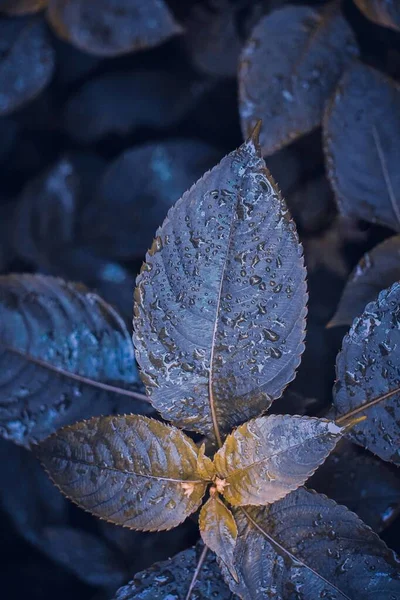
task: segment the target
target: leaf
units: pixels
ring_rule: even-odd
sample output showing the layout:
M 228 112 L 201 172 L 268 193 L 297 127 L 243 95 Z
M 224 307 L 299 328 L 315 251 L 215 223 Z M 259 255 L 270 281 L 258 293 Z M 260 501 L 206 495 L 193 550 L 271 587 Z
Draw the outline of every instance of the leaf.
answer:
M 373 223 L 377 223 L 399 231 L 400 227 L 400 209 L 398 191 L 400 184 L 400 175 L 397 167 L 400 161 L 400 145 L 398 141 L 400 134 L 400 86 L 391 79 L 369 67 L 356 62 L 344 75 L 327 109 L 324 119 L 324 143 L 329 177 L 335 193 L 339 209 L 342 214 Z
M 73 138 L 81 143 L 92 143 L 110 134 L 125 135 L 141 127 L 147 127 L 162 131 L 178 124 L 191 109 L 195 109 L 199 101 L 210 87 L 210 83 L 202 81 L 173 66 L 162 70 L 148 69 L 138 69 L 125 72 L 114 72 L 100 75 L 92 80 L 86 81 L 66 105 L 64 117 L 67 133 Z
M 346 414 L 356 415 L 360 414 L 368 416 L 364 422 L 356 424 L 347 434 L 348 438 L 370 450 L 384 460 L 400 464 L 400 437 L 399 433 L 400 383 L 397 355 L 400 342 L 400 284 L 396 283 L 380 293 L 377 300 L 368 304 L 360 317 L 356 318 L 348 334 L 344 337 L 341 352 L 337 355 L 336 368 L 336 384 L 334 390 L 334 407 L 337 417 Z
M 199 520 L 200 533 L 204 543 L 222 560 L 229 570 L 236 581 L 237 576 L 233 562 L 233 553 L 237 536 L 237 529 L 234 517 L 231 512 L 223 502 L 214 494 L 204 505 L 200 511 Z
M 140 415 L 127 415 L 114 417 L 96 417 L 59 430 L 40 444 L 37 453 L 53 481 L 63 493 L 82 508 L 105 520 L 134 529 L 146 531 L 167 530 L 176 526 L 199 507 L 206 488 L 205 482 L 199 480 L 196 472 L 197 448 L 191 440 L 177 429 Z
M 267 409 L 294 377 L 303 348 L 307 293 L 301 246 L 284 202 L 261 157 L 255 133 L 251 139 L 226 157 L 212 170 L 204 175 L 172 208 L 146 256 L 146 262 L 137 280 L 134 314 L 134 340 L 137 358 L 151 402 L 163 416 L 178 426 L 215 437 L 220 446 L 223 433 Z
M 335 217 L 335 205 L 333 199 L 333 195 L 328 181 L 323 174 L 318 174 L 299 184 L 287 197 L 287 204 L 292 215 L 300 232 L 306 234 L 314 234 L 330 226 Z
M 129 584 L 119 589 L 113 600 L 165 600 L 170 597 L 176 600 L 186 600 L 191 579 L 196 566 L 200 549 L 200 544 L 195 548 L 191 548 L 179 553 L 170 560 L 157 563 L 145 571 L 137 574 Z M 236 596 L 232 594 L 223 579 L 213 554 L 209 551 L 195 586 L 193 597 L 202 598 L 216 598 L 220 600 L 235 600 Z
M 400 594 L 399 560 L 378 536 L 353 513 L 322 495 L 300 488 L 275 504 L 265 507 L 255 507 L 237 510 L 238 536 L 234 554 L 235 564 L 240 580 L 237 585 L 222 564 L 223 573 L 232 590 L 244 600 L 257 600 L 268 597 L 315 600 L 326 598 L 349 600 L 398 599 Z
M 85 417 L 103 413 L 110 414 L 117 408 L 122 409 L 116 390 L 130 398 L 122 407 L 126 410 L 142 410 L 141 405 L 132 399 L 139 397 L 132 389 L 135 385 L 136 375 L 132 344 L 126 327 L 119 315 L 99 297 L 82 286 L 65 282 L 59 279 L 37 275 L 12 275 L 0 277 L 0 434 L 4 437 L 25 446 L 44 438 L 59 427 Z M 115 389 L 112 384 L 131 389 Z
M 337 426 L 334 422 L 313 417 L 284 415 L 272 415 L 255 419 L 241 426 L 228 436 L 223 446 L 213 458 L 218 477 L 224 480 L 226 486 L 223 492 L 225 498 L 231 505 L 261 505 L 273 503 L 282 498 L 291 491 L 302 485 L 315 471 L 333 449 L 343 434 L 345 428 Z
M 208 481 L 212 481 L 216 474 L 215 470 L 215 466 L 213 462 L 210 458 L 205 455 L 205 444 L 203 443 L 199 450 L 197 460 L 197 473 L 203 480 Z
M 361 12 L 368 18 L 375 23 L 384 27 L 387 27 L 395 30 L 400 31 L 400 6 L 391 0 L 353 0 Z
M 387 528 L 400 512 L 400 482 L 396 467 L 384 462 L 344 438 L 308 482 L 309 486 L 325 494 L 340 504 L 343 504 L 353 511 L 368 525 L 378 533 Z
M 36 97 L 48 84 L 52 76 L 54 68 L 54 52 L 51 46 L 49 38 L 43 22 L 37 17 L 21 19 L 0 19 L 0 26 L 0 116 L 8 115 Z
M 112 162 L 105 172 L 98 187 L 98 191 L 92 198 L 83 211 L 79 226 L 79 235 L 89 244 L 111 257 L 126 259 L 143 256 L 150 245 L 157 227 L 165 218 L 169 209 L 188 187 L 221 158 L 221 153 L 210 145 L 195 139 L 169 139 L 163 142 L 149 143 L 131 148 L 124 152 Z
M 356 317 L 361 314 L 368 303 L 376 299 L 380 291 L 388 287 L 400 279 L 400 236 L 393 236 L 375 247 L 364 255 L 349 277 L 343 292 L 335 314 L 327 326 L 332 327 L 351 324 Z
M 3 12 L 11 16 L 19 16 L 28 14 L 38 12 L 46 7 L 48 0 L 0 0 L 0 12 Z
M 325 104 L 347 64 L 359 53 L 353 32 L 342 16 L 335 3 L 331 3 L 321 11 L 307 6 L 286 6 L 262 18 L 255 27 L 242 52 L 239 67 L 240 116 L 244 135 L 248 135 L 257 120 L 262 118 L 264 125 L 260 136 L 263 154 L 270 154 L 320 125 Z
M 181 27 L 176 23 L 163 0 L 49 0 L 48 13 L 48 19 L 57 34 L 80 49 L 95 55 L 111 57 L 156 46 L 164 42 L 172 36 L 181 33 Z

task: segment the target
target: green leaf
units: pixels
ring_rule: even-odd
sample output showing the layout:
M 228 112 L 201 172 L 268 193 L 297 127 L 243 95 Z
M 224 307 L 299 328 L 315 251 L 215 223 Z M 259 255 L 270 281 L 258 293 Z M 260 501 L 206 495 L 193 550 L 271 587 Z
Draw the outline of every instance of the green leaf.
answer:
M 264 600 L 268 598 L 312 600 L 330 599 L 341 600 L 398 600 L 400 596 L 400 561 L 378 536 L 353 513 L 324 496 L 300 488 L 269 507 L 255 507 L 235 510 L 235 516 L 238 528 L 238 536 L 234 553 L 234 562 L 239 578 L 239 583 L 235 582 L 225 567 L 221 565 L 224 576 L 231 588 L 243 600 Z
M 62 429 L 39 445 L 38 455 L 53 481 L 67 497 L 86 510 L 101 518 L 126 527 L 148 531 L 166 530 L 176 526 L 197 509 L 200 504 L 207 485 L 196 474 L 197 449 L 194 443 L 178 429 L 142 416 L 126 416 L 93 418 Z
M 142 396 L 131 389 L 138 384 L 133 347 L 126 325 L 116 311 L 96 294 L 81 285 L 65 282 L 61 279 L 39 275 L 18 275 L 0 276 L 0 435 L 21 445 L 27 446 L 43 439 L 60 427 L 97 414 L 111 414 L 116 411 L 135 412 L 147 410 L 146 405 L 134 399 Z
M 345 427 L 340 427 L 331 421 L 305 416 L 271 415 L 253 420 L 241 426 L 228 436 L 223 446 L 215 456 L 214 461 L 218 477 L 225 480 L 224 497 L 233 505 L 263 505 L 275 502 L 304 483 L 315 471 L 333 449 L 345 431 Z
M 220 443 L 224 433 L 267 409 L 294 377 L 303 349 L 307 294 L 301 245 L 285 204 L 262 159 L 255 130 L 253 137 L 226 157 L 191 188 L 170 211 L 153 244 L 137 282 L 134 315 L 134 339 L 137 357 L 150 400 L 163 416 L 178 426 L 214 437 Z
M 200 447 L 197 459 L 197 471 L 200 477 L 207 481 L 212 481 L 216 475 L 215 468 L 213 461 L 205 455 L 205 444 L 201 444 L 203 445 Z
M 336 368 L 336 384 L 334 390 L 334 407 L 340 422 L 346 416 L 366 415 L 367 419 L 355 425 L 347 435 L 351 440 L 367 448 L 384 460 L 400 465 L 400 384 L 398 354 L 400 346 L 400 284 L 396 283 L 380 293 L 377 300 L 368 304 L 360 317 L 356 318 L 348 334 L 344 337 L 341 352 L 337 355 Z
M 236 581 L 238 578 L 233 563 L 233 553 L 237 536 L 237 528 L 234 517 L 231 512 L 223 502 L 215 495 L 209 498 L 205 505 L 201 509 L 199 517 L 199 524 L 201 536 L 204 542 L 225 564 Z

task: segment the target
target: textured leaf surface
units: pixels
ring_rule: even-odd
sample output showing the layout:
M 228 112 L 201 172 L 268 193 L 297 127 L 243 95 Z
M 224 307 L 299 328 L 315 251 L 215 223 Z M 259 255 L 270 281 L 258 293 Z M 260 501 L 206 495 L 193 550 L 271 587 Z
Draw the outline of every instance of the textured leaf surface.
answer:
M 44 23 L 38 18 L 28 18 L 24 19 L 0 19 L 0 116 L 6 115 L 14 111 L 37 96 L 50 81 L 54 67 L 54 54 Z
M 4 12 L 8 15 L 19 16 L 37 12 L 45 8 L 49 0 L 0 0 L 0 12 Z
M 325 103 L 331 94 L 346 65 L 356 56 L 358 52 L 353 32 L 335 5 L 330 5 L 321 11 L 305 6 L 288 6 L 277 10 L 261 19 L 254 29 L 242 52 L 239 69 L 240 113 L 243 133 L 247 136 L 258 119 L 263 119 L 263 127 L 260 138 L 264 154 L 269 154 L 315 128 L 321 123 Z
M 285 415 L 271 415 L 256 419 L 244 424 L 228 436 L 223 446 L 215 456 L 214 461 L 217 475 L 226 481 L 227 485 L 224 490 L 224 497 L 233 505 L 262 505 L 275 502 L 304 483 L 325 459 L 343 434 L 344 429 L 330 421 L 316 418 Z
M 205 455 L 205 444 L 202 444 L 199 450 L 197 461 L 197 472 L 201 478 L 207 481 L 212 481 L 216 475 L 214 462 L 210 458 Z
M 49 0 L 48 15 L 49 21 L 58 35 L 82 50 L 100 56 L 115 56 L 152 47 L 160 44 L 172 36 L 181 32 L 180 26 L 176 23 L 163 0 Z
M 368 525 L 378 533 L 387 528 L 400 512 L 400 481 L 397 468 L 389 463 L 385 463 L 367 451 L 343 438 L 339 443 L 337 447 L 308 482 L 308 486 L 324 494 L 353 511 Z
M 365 16 L 379 25 L 400 31 L 400 6 L 397 1 L 389 0 L 354 0 L 355 3 Z
M 22 445 L 43 439 L 59 427 L 85 417 L 103 413 L 110 414 L 117 408 L 121 409 L 119 396 L 73 379 L 74 374 L 97 382 L 132 387 L 137 378 L 131 341 L 125 324 L 115 311 L 99 297 L 80 285 L 70 284 L 51 277 L 27 275 L 0 276 L 0 435 Z M 140 404 L 131 399 L 122 408 L 127 411 L 140 410 Z M 44 361 L 48 367 L 37 364 L 34 360 Z
M 60 487 L 61 491 L 81 507 L 99 517 L 123 526 L 147 531 L 166 530 L 176 526 L 199 507 L 207 485 L 198 478 L 196 471 L 197 448 L 193 442 L 179 430 L 143 416 L 125 414 L 125 416 L 93 418 L 62 429 L 42 442 L 38 448 L 38 454 L 54 483 Z
M 294 600 L 319 600 L 324 597 L 339 600 L 398 600 L 400 596 L 400 562 L 375 533 L 353 513 L 322 495 L 300 488 L 284 499 L 268 507 L 246 508 L 247 517 L 240 508 L 237 513 L 238 536 L 234 554 L 235 565 L 241 581 L 237 585 L 223 566 L 224 577 L 229 581 L 231 589 L 244 600 L 259 600 L 271 597 Z
M 286 386 L 294 377 L 303 348 L 307 293 L 301 246 L 284 202 L 266 168 L 257 143 L 252 139 L 228 155 L 189 190 L 170 211 L 146 257 L 146 263 L 137 281 L 134 327 L 134 340 L 143 378 L 152 402 L 164 417 L 185 428 L 220 437 L 220 430 L 224 432 L 267 409 L 273 400 L 281 395 Z
M 228 508 L 218 497 L 214 496 L 209 499 L 200 511 L 199 520 L 200 533 L 204 542 L 224 563 L 228 568 L 234 578 L 237 579 L 237 577 L 233 563 L 233 553 L 237 536 L 237 528 L 234 517 Z
M 380 244 L 364 255 L 350 276 L 345 287 L 336 312 L 329 324 L 330 327 L 344 325 L 350 325 L 356 317 L 362 313 L 366 305 L 377 298 L 379 292 L 400 280 L 400 236 L 393 236 Z
M 179 553 L 170 560 L 157 563 L 150 568 L 137 574 L 129 584 L 119 589 L 114 600 L 165 600 L 169 599 L 180 600 L 186 600 L 191 579 L 196 568 L 201 549 L 199 544 L 196 548 L 192 548 Z M 209 552 L 194 588 L 193 597 L 200 600 L 214 598 L 221 600 L 234 600 L 238 597 L 232 594 L 223 579 L 213 553 Z
M 385 460 L 400 464 L 400 392 L 378 403 L 371 401 L 400 387 L 400 364 L 398 358 L 398 350 L 400 346 L 400 284 L 396 282 L 393 286 L 381 292 L 377 300 L 367 305 L 362 315 L 355 320 L 348 334 L 344 337 L 341 351 L 338 355 L 336 363 L 336 384 L 334 390 L 334 407 L 338 416 L 354 411 L 367 416 L 366 420 L 354 426 L 347 435 L 351 440 L 367 448 Z
M 399 199 L 400 173 L 398 166 L 400 160 L 400 86 L 384 75 L 360 63 L 355 63 L 343 76 L 333 98 L 328 106 L 324 119 L 324 143 L 329 175 L 341 213 L 348 216 L 383 225 L 396 230 L 400 230 L 400 203 Z

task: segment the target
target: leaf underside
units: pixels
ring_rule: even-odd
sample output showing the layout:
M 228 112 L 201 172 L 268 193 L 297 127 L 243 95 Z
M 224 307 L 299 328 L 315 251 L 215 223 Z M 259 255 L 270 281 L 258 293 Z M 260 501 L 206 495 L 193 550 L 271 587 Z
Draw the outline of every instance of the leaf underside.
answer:
M 364 15 L 375 23 L 379 25 L 400 31 L 400 5 L 392 0 L 354 0 L 354 1 L 358 8 L 362 11 Z
M 357 410 L 365 404 L 399 387 L 400 383 L 400 364 L 398 358 L 398 350 L 400 346 L 400 284 L 396 283 L 380 293 L 377 300 L 367 305 L 362 315 L 355 320 L 348 334 L 344 337 L 341 351 L 338 355 L 336 363 L 336 376 L 337 382 L 334 389 L 334 407 L 338 416 Z M 367 448 L 384 460 L 400 464 L 400 441 L 399 430 L 400 408 L 400 392 L 383 401 L 372 405 L 359 414 L 367 415 L 367 420 L 355 425 L 346 435 L 353 441 Z
M 181 32 L 180 26 L 176 23 L 163 0 L 49 0 L 48 13 L 49 22 L 60 37 L 68 41 L 80 49 L 91 54 L 111 57 L 156 46 L 162 43 L 172 36 Z
M 341 80 L 324 116 L 324 147 L 328 169 L 328 175 L 335 193 L 340 212 L 347 216 L 383 225 L 400 232 L 400 201 L 399 197 L 400 173 L 398 166 L 400 162 L 400 86 L 392 80 L 372 68 L 355 62 L 346 72 Z
M 224 491 L 224 497 L 233 505 L 261 505 L 273 503 L 282 498 L 291 491 L 304 484 L 333 449 L 345 430 L 326 419 L 285 415 L 271 415 L 258 418 L 242 425 L 227 437 L 223 446 L 215 456 L 214 461 L 218 477 L 226 480 L 227 485 Z
M 201 509 L 199 517 L 199 525 L 200 531 L 203 541 L 224 563 L 228 568 L 234 578 L 238 579 L 233 564 L 233 553 L 237 535 L 237 527 L 233 515 L 226 505 L 217 497 L 211 497 Z
M 329 323 L 329 327 L 344 325 L 350 325 L 356 317 L 362 313 L 366 305 L 376 299 L 380 291 L 387 288 L 400 279 L 400 236 L 393 236 L 380 244 L 364 255 L 348 279 L 335 314 Z
M 243 133 L 247 136 L 258 119 L 263 119 L 264 126 L 260 137 L 264 155 L 270 154 L 321 124 L 324 106 L 346 66 L 359 53 L 353 32 L 334 3 L 321 10 L 306 6 L 287 6 L 274 11 L 260 20 L 254 29 L 242 53 L 239 68 L 240 113 Z
M 151 402 L 164 416 L 178 426 L 221 439 L 223 433 L 266 410 L 294 377 L 303 349 L 307 294 L 301 246 L 286 207 L 261 157 L 257 141 L 253 138 L 228 155 L 189 190 L 170 211 L 153 244 L 137 282 L 134 313 L 134 339 L 136 355 Z
M 124 416 L 95 418 L 61 429 L 38 446 L 38 455 L 53 481 L 67 497 L 86 510 L 103 519 L 127 527 L 146 531 L 167 530 L 176 526 L 197 509 L 200 504 L 207 485 L 196 476 L 197 448 L 191 440 L 177 429 L 148 418 L 136 415 Z
M 400 599 L 399 561 L 375 533 L 353 513 L 325 496 L 300 488 L 269 507 L 254 507 L 234 510 L 238 528 L 238 536 L 234 553 L 234 563 L 239 576 L 239 583 L 235 582 L 221 562 L 223 573 L 232 590 L 244 600 L 259 600 L 271 597 L 294 600 L 319 600 L 324 597 L 339 600 L 353 600 Z
M 114 384 L 126 387 L 137 382 L 133 348 L 127 328 L 118 314 L 97 295 L 88 291 L 84 286 L 65 282 L 60 279 L 39 275 L 11 275 L 0 277 L 0 435 L 24 446 L 43 439 L 59 427 L 96 414 L 109 414 L 121 406 L 118 396 L 72 379 L 68 374 L 86 377 L 96 382 Z M 140 410 L 138 404 L 132 400 L 122 405 L 125 410 Z M 36 359 L 47 364 L 49 368 L 34 363 Z M 57 369 L 67 374 L 60 376 Z

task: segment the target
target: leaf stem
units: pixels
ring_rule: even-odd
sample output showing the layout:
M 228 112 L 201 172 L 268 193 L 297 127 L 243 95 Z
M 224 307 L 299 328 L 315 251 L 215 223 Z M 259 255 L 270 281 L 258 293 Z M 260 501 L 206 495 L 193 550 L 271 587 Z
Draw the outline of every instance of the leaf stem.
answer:
M 185 600 L 190 600 L 193 591 L 199 575 L 204 563 L 207 556 L 208 550 L 208 548 L 205 544 L 204 547 L 200 556 L 194 573 L 191 581 L 190 584 L 188 592 L 185 598 Z
M 56 373 L 61 376 L 107 391 L 132 398 L 149 403 L 150 402 L 147 396 L 141 393 L 97 381 L 87 377 L 79 375 L 55 366 L 41 359 L 34 357 L 27 353 L 8 346 L 2 345 L 3 348 L 8 352 L 13 353 L 30 362 L 38 365 L 51 371 Z
M 339 425 L 343 424 L 350 419 L 354 417 L 365 410 L 367 410 L 372 407 L 400 392 L 400 386 L 386 393 L 381 395 L 345 414 L 340 417 L 341 418 L 336 419 L 336 423 Z

